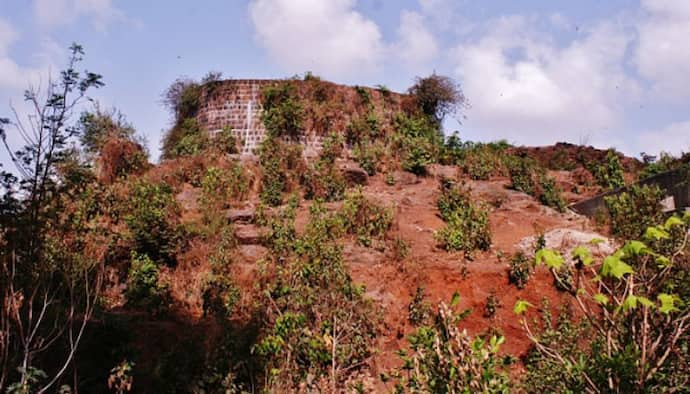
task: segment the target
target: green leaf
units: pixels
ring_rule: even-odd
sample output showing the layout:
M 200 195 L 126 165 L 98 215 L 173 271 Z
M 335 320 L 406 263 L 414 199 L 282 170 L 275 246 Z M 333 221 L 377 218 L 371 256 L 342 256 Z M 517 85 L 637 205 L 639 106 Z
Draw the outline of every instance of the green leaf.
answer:
M 622 306 L 623 311 L 626 312 L 637 308 L 638 297 L 634 295 L 629 295 L 623 302 L 621 306 Z
M 528 309 L 528 308 L 533 307 L 533 305 L 527 301 L 521 300 L 517 300 L 516 302 L 513 310 L 515 314 L 520 315 L 525 313 Z
M 609 302 L 609 298 L 605 295 L 601 293 L 598 293 L 593 296 L 593 297 L 595 301 L 599 304 L 603 305 L 607 305 Z
M 557 269 L 561 267 L 564 263 L 564 259 L 559 252 L 549 249 L 541 249 L 536 253 L 535 257 L 535 261 L 537 265 L 544 262 L 547 267 Z
M 626 243 L 624 247 L 623 246 L 623 251 L 625 256 L 637 256 L 641 254 L 645 253 L 649 250 L 644 243 L 639 241 L 634 240 Z
M 664 229 L 669 230 L 674 226 L 679 225 L 683 225 L 685 224 L 683 220 L 677 216 L 673 216 L 669 217 L 664 224 Z
M 652 308 L 656 306 L 652 301 L 645 297 L 641 296 L 637 296 L 637 301 L 644 306 Z
M 634 273 L 632 267 L 621 260 L 620 257 L 614 254 L 605 258 L 601 269 L 601 273 L 602 277 L 610 277 L 612 276 L 620 280 L 625 274 L 630 274 Z
M 680 310 L 675 306 L 676 298 L 675 296 L 663 293 L 662 293 L 657 296 L 657 298 L 661 304 L 659 308 L 659 312 L 666 314 L 672 313 Z
M 571 253 L 573 257 L 577 259 L 581 262 L 586 266 L 590 265 L 593 261 L 591 253 L 589 249 L 583 246 L 577 246 Z
M 590 240 L 589 243 L 595 246 L 597 245 L 605 242 L 605 240 L 600 238 L 594 238 Z
M 671 261 L 668 257 L 660 255 L 659 255 L 655 257 L 656 262 L 661 266 L 664 267 L 670 265 Z
M 451 301 L 451 307 L 454 307 L 458 305 L 460 301 L 460 293 L 459 295 L 458 291 L 455 291 L 452 296 Z
M 658 226 L 654 227 L 648 227 L 645 232 L 644 237 L 646 239 L 654 240 L 667 239 L 670 237 L 669 233 L 664 229 Z

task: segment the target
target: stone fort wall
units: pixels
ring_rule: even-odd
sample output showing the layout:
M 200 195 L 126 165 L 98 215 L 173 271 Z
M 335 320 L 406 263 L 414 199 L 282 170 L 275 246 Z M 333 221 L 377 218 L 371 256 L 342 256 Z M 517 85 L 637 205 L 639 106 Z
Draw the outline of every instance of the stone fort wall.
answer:
M 376 114 L 383 123 L 390 125 L 395 113 L 401 110 L 405 95 L 392 92 L 384 94 L 376 89 L 351 87 L 324 81 L 310 82 L 295 80 L 301 97 L 313 97 L 316 93 L 324 95 L 318 102 L 310 101 L 307 104 L 303 134 L 299 141 L 303 146 L 303 151 L 306 156 L 318 154 L 322 147 L 323 137 L 329 130 L 344 130 L 353 118 L 364 116 L 371 106 L 376 108 Z M 212 136 L 229 127 L 234 136 L 243 143 L 242 154 L 252 154 L 265 137 L 266 131 L 261 120 L 262 106 L 261 90 L 266 86 L 284 81 L 272 79 L 234 79 L 208 83 L 203 87 L 199 109 L 196 116 L 201 128 L 208 131 Z M 358 91 L 366 90 L 370 103 L 363 106 Z
M 201 128 L 207 130 L 212 136 L 228 127 L 234 136 L 243 143 L 241 154 L 252 154 L 265 137 L 266 130 L 261 119 L 262 108 L 261 101 L 261 92 L 263 87 L 281 81 L 270 79 L 237 79 L 216 82 L 209 86 L 205 87 L 201 97 L 201 103 L 197 116 Z M 305 154 L 315 154 L 320 151 L 322 147 L 323 137 L 305 129 L 305 134 L 301 137 L 299 142 L 303 145 Z
M 216 82 L 206 86 L 202 94 L 200 107 L 197 116 L 201 128 L 207 130 L 212 136 L 226 128 L 230 128 L 234 136 L 243 142 L 242 154 L 251 154 L 263 139 L 265 135 L 265 129 L 261 120 L 261 93 L 262 87 L 277 82 L 274 80 L 248 79 L 244 80 L 230 80 Z

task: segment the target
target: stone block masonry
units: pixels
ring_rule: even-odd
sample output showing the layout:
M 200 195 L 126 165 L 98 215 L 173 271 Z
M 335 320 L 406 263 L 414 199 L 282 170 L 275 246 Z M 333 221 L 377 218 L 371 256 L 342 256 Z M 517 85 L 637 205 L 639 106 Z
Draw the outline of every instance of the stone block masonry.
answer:
M 197 116 L 201 128 L 207 130 L 212 136 L 226 128 L 230 128 L 234 136 L 243 142 L 242 154 L 251 154 L 264 138 L 266 131 L 261 120 L 261 91 L 264 86 L 278 82 L 274 80 L 267 80 L 255 79 L 251 80 L 231 80 L 215 82 L 206 86 L 201 97 L 201 104 Z
M 299 96 L 306 101 L 304 129 L 299 141 L 305 156 L 315 156 L 320 152 L 324 136 L 331 132 L 344 132 L 352 118 L 366 116 L 375 106 L 377 118 L 381 121 L 381 128 L 390 125 L 395 114 L 402 109 L 401 104 L 405 96 L 397 93 L 389 92 L 385 94 L 375 89 L 350 87 L 319 80 L 306 81 L 294 80 Z M 266 136 L 266 130 L 261 119 L 262 109 L 262 91 L 264 87 L 285 81 L 273 79 L 235 79 L 212 82 L 205 85 L 201 93 L 199 109 L 196 117 L 201 128 L 209 132 L 212 136 L 227 128 L 239 140 L 243 142 L 242 154 L 252 154 Z M 362 91 L 366 92 L 366 104 L 362 99 Z

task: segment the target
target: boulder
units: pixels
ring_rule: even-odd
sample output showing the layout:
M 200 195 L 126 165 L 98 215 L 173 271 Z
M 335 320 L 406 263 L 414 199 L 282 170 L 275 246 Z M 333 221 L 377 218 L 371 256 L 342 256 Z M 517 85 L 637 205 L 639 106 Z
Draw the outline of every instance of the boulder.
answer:
M 366 185 L 368 182 L 368 174 L 362 168 L 357 165 L 353 163 L 347 163 L 340 168 L 344 177 L 349 186 L 362 185 Z

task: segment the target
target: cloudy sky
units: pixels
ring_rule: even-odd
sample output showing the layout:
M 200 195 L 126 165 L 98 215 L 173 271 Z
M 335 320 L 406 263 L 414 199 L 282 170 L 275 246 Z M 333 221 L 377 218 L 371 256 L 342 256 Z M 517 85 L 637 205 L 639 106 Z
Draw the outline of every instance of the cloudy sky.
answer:
M 458 129 L 464 139 L 481 140 L 505 139 L 518 144 L 542 145 L 562 141 L 617 148 L 629 154 L 690 151 L 690 0 L 589 0 L 567 1 L 537 0 L 400 0 L 215 0 L 197 1 L 149 0 L 0 0 L 0 116 L 9 116 L 9 102 L 21 107 L 22 90 L 30 83 L 39 84 L 63 65 L 68 45 L 74 41 L 86 47 L 86 68 L 103 75 L 107 86 L 95 94 L 102 106 L 119 108 L 148 140 L 152 155 L 157 158 L 161 133 L 169 124 L 169 117 L 160 103 L 160 94 L 178 76 L 199 78 L 212 69 L 234 78 L 276 78 L 311 72 L 336 82 L 369 85 L 382 84 L 403 92 L 417 75 L 427 75 L 435 71 L 453 77 L 460 83 L 471 104 L 460 124 L 454 119 L 445 124 L 449 131 Z

